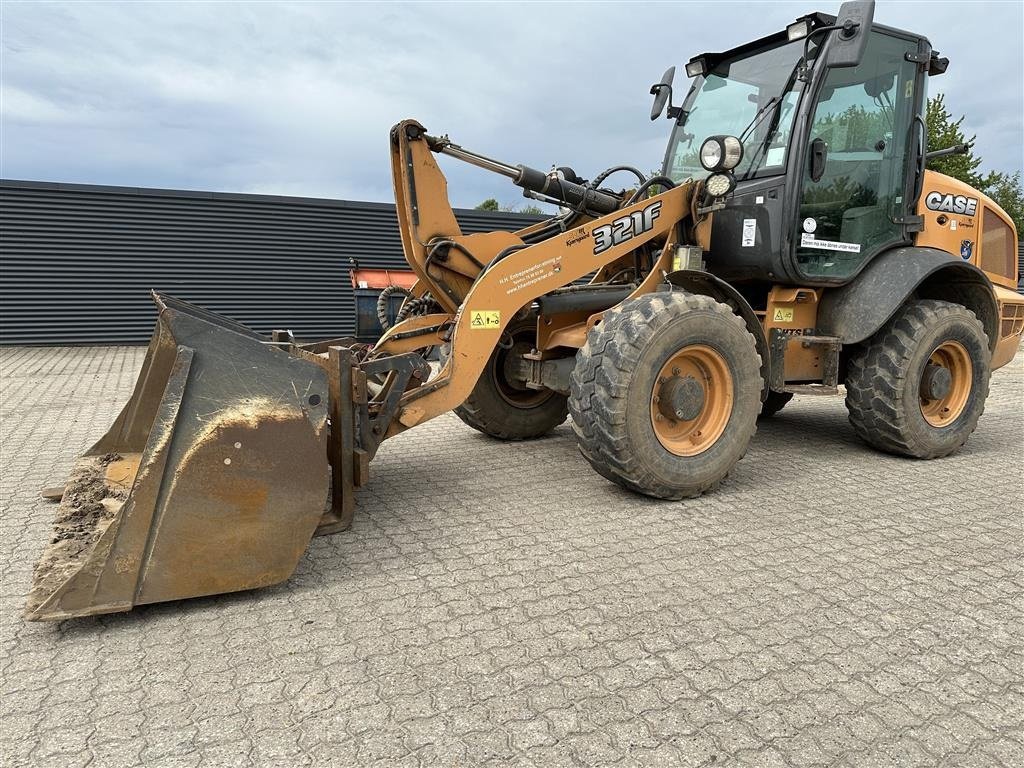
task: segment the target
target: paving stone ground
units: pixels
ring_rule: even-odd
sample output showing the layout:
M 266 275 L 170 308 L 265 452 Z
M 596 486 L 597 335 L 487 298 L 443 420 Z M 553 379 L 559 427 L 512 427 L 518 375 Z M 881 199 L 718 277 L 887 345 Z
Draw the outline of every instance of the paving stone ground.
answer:
M 257 592 L 145 607 L 123 614 L 49 624 L 24 624 L 20 615 L 35 561 L 49 536 L 54 506 L 37 499 L 37 489 L 62 483 L 75 457 L 104 431 L 130 392 L 144 351 L 140 347 L 0 350 L 2 370 L 2 487 L 0 493 L 2 752 L 5 765 L 447 765 L 753 765 L 757 766 L 1024 765 L 1022 514 L 1024 498 L 1024 357 L 994 376 L 988 409 L 967 448 L 955 457 L 923 463 L 875 454 L 857 441 L 840 398 L 800 398 L 759 430 L 746 457 L 719 493 L 677 504 L 637 498 L 596 476 L 577 453 L 569 425 L 532 444 L 502 444 L 482 437 L 449 415 L 383 445 L 351 531 L 314 540 L 289 583 Z

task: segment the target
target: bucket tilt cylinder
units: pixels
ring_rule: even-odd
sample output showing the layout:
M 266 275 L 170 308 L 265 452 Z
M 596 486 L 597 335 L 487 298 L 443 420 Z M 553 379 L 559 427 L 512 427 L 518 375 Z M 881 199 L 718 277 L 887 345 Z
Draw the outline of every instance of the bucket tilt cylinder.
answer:
M 550 202 L 586 210 L 602 216 L 618 209 L 622 202 L 620 197 L 608 192 L 591 188 L 569 180 L 557 172 L 548 173 L 523 165 L 511 165 L 468 150 L 451 142 L 447 137 L 435 137 L 423 134 L 423 137 L 432 151 L 450 156 L 476 166 L 505 176 L 526 191 L 538 195 Z

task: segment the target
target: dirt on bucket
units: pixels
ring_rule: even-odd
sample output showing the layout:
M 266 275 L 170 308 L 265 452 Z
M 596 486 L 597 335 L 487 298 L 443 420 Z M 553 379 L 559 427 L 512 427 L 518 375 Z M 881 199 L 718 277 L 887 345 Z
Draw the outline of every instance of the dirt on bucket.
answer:
M 89 556 L 96 543 L 118 513 L 128 493 L 124 488 L 111 488 L 106 481 L 106 470 L 109 465 L 122 459 L 118 454 L 111 453 L 98 457 L 84 457 L 78 461 L 69 479 L 55 517 L 53 535 L 35 568 L 33 583 L 27 602 L 26 613 L 31 613 L 73 575 Z

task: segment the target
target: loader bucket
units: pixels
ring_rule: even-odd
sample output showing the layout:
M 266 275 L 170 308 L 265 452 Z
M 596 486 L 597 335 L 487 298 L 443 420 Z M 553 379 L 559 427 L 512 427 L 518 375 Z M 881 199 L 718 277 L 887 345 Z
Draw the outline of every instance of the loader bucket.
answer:
M 29 620 L 51 620 L 128 610 L 137 605 L 256 588 L 281 582 L 292 574 L 328 504 L 331 483 L 328 462 L 328 376 L 314 360 L 279 349 L 245 326 L 177 300 L 154 294 L 160 316 L 132 397 L 105 435 L 76 463 L 58 509 L 53 539 L 38 563 L 25 614 Z

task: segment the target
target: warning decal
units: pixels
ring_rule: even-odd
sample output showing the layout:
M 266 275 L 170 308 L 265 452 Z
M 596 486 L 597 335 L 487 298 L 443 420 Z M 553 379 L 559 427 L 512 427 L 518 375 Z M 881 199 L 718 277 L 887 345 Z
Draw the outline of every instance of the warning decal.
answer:
M 496 329 L 500 327 L 500 311 L 491 311 L 480 310 L 471 312 L 470 321 L 470 327 L 474 329 Z
M 773 322 L 781 322 L 788 323 L 793 321 L 794 316 L 794 312 L 793 308 L 775 308 L 772 318 Z
M 861 244 L 816 239 L 814 235 L 810 233 L 803 233 L 801 236 L 801 247 L 813 249 L 827 250 L 854 253 L 860 253 L 861 249 Z

